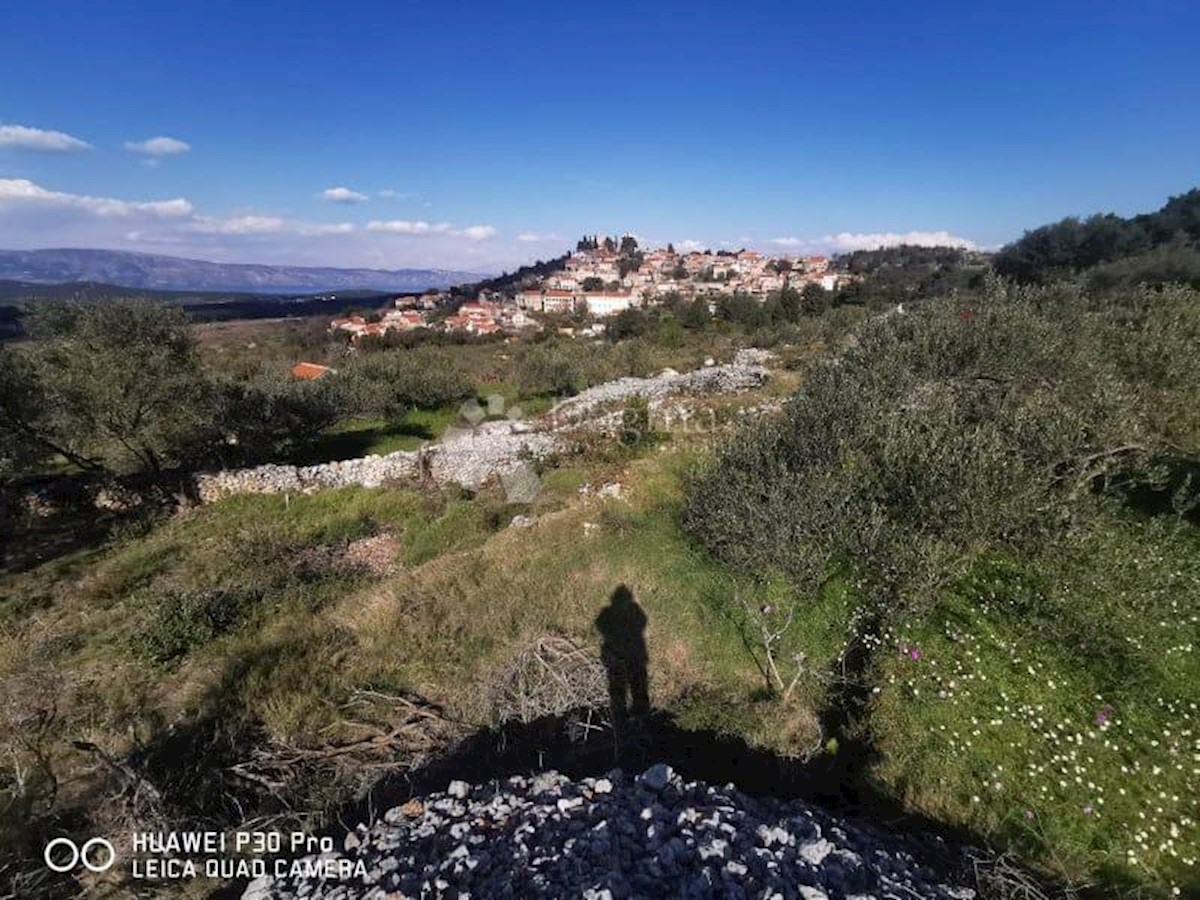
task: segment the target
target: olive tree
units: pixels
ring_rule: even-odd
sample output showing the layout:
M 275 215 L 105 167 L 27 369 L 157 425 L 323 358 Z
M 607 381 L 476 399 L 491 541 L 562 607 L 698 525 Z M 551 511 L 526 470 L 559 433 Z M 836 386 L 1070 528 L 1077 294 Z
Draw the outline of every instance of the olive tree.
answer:
M 421 347 L 409 349 L 379 352 L 359 357 L 344 370 L 349 405 L 359 413 L 397 419 L 412 409 L 432 409 L 469 398 L 474 392 L 473 381 L 447 354 L 437 348 Z
M 53 450 L 41 437 L 46 431 L 43 421 L 46 407 L 35 369 L 26 357 L 0 344 L 0 484 L 41 461 Z
M 42 415 L 28 423 L 31 435 L 41 445 L 86 468 L 102 468 L 113 471 L 156 470 L 185 461 L 194 450 L 194 440 L 211 408 L 209 390 L 185 313 L 178 309 L 146 302 L 121 300 L 108 302 L 47 304 L 34 309 L 25 322 L 34 341 L 28 355 L 41 391 Z
M 786 575 L 801 597 L 812 596 L 832 571 L 852 571 L 864 593 L 884 607 L 920 605 L 939 586 L 956 577 L 979 552 L 1038 548 L 1085 515 L 1094 478 L 1128 457 L 1153 453 L 1157 441 L 1147 409 L 1111 351 L 1117 339 L 1098 336 L 1100 318 L 1080 303 L 1048 304 L 1048 298 L 993 285 L 987 294 L 966 305 L 954 300 L 930 301 L 912 311 L 877 317 L 861 330 L 845 355 L 815 370 L 781 417 L 740 435 L 695 483 L 684 512 L 685 525 L 718 557 L 753 572 Z

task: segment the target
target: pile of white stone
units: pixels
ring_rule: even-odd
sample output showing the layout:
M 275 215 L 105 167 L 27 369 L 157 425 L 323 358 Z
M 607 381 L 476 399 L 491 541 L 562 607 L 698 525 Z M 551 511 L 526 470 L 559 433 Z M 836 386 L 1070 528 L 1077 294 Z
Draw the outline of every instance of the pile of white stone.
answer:
M 197 474 L 194 479 L 196 493 L 201 502 L 208 503 L 232 494 L 309 493 L 326 488 L 360 485 L 366 487 L 378 487 L 389 482 L 411 479 L 418 475 L 418 459 L 415 453 L 397 452 L 388 455 L 367 457 L 302 466 L 268 464 L 256 467 Z
M 752 798 L 732 788 L 685 781 L 661 763 L 632 779 L 618 773 L 573 781 L 554 772 L 473 786 L 456 780 L 445 791 L 392 809 L 371 826 L 361 825 L 345 837 L 344 850 L 306 859 L 327 872 L 356 872 L 345 877 L 314 877 L 302 874 L 254 880 L 244 892 L 243 900 L 386 898 L 578 898 L 593 900 L 669 897 L 801 898 L 805 900 L 861 900 L 891 898 L 966 900 L 975 896 L 959 857 L 934 838 L 908 839 L 847 822 L 802 802 Z

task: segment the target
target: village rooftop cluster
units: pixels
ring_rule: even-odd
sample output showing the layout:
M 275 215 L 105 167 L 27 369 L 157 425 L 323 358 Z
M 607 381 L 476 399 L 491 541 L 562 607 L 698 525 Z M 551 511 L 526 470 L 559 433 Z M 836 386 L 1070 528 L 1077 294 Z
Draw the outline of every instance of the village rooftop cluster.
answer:
M 347 332 L 356 338 L 424 328 L 484 335 L 541 330 L 546 316 L 572 315 L 601 319 L 632 309 L 653 307 L 680 300 L 707 298 L 713 312 L 722 296 L 744 295 L 761 301 L 784 290 L 802 291 L 812 284 L 830 292 L 851 276 L 831 271 L 827 256 L 768 256 L 753 250 L 678 253 L 673 246 L 643 252 L 633 237 L 626 235 L 619 239 L 587 237 L 548 274 L 529 276 L 503 288 L 478 286 L 471 301 L 462 303 L 452 315 L 443 315 L 452 302 L 450 295 L 433 291 L 417 297 L 401 297 L 376 321 L 360 315 L 334 319 L 330 328 Z

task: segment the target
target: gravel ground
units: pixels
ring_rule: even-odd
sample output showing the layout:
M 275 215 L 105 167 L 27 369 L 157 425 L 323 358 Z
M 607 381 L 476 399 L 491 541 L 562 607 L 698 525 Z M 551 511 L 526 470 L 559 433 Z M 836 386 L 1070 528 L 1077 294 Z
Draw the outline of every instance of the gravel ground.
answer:
M 804 900 L 950 898 L 965 900 L 976 893 L 931 861 L 950 858 L 946 846 L 929 838 L 924 844 L 850 823 L 801 802 L 754 798 L 727 787 L 684 781 L 662 763 L 631 779 L 615 771 L 604 777 L 573 781 L 555 772 L 474 786 L 452 781 L 446 791 L 393 808 L 371 827 L 361 826 L 346 837 L 345 852 L 324 857 L 361 861 L 366 874 L 340 880 L 308 877 L 255 880 L 246 890 L 242 900 L 287 900 L 291 898 L 580 897 L 590 900 L 667 897 L 798 898 Z

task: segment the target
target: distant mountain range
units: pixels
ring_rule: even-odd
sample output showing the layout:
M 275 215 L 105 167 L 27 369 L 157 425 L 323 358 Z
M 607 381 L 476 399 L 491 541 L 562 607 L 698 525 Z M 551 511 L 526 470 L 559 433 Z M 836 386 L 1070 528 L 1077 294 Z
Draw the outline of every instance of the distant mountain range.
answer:
M 346 290 L 411 292 L 479 281 L 489 276 L 476 273 L 436 269 L 400 269 L 392 270 L 233 264 L 130 252 L 89 249 L 44 249 L 40 250 L 0 250 L 0 279 L 43 284 L 57 284 L 67 282 L 99 282 L 127 287 L 153 290 L 298 294 Z

